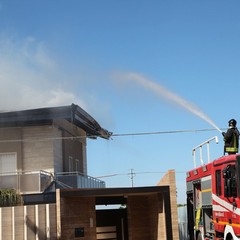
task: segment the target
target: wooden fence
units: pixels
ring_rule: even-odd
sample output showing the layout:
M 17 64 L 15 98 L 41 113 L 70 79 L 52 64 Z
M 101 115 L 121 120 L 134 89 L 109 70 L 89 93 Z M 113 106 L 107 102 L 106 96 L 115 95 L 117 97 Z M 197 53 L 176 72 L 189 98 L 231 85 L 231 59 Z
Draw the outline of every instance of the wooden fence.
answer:
M 42 240 L 49 239 L 53 240 L 57 239 L 56 214 L 56 204 L 43 204 L 39 205 L 20 206 L 10 207 L 6 207 L 0 208 L 0 240 Z

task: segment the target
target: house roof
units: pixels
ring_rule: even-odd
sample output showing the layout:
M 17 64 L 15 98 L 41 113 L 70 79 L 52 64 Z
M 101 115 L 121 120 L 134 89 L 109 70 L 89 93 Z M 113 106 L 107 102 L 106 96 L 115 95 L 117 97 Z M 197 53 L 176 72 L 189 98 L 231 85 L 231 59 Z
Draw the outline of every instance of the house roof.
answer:
M 112 133 L 101 127 L 99 123 L 91 116 L 87 112 L 77 105 L 73 104 L 67 106 L 55 107 L 24 110 L 20 111 L 4 112 L 0 113 L 0 128 L 7 127 L 33 126 L 37 125 L 50 124 L 55 120 L 64 119 L 82 129 L 86 132 L 88 136 L 92 138 L 101 137 L 107 139 L 109 139 Z

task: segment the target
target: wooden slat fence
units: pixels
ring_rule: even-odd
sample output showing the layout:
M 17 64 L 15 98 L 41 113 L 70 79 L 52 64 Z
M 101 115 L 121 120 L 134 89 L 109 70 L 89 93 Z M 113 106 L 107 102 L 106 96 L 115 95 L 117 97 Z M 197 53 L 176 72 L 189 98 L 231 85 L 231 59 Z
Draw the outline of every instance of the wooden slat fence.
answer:
M 49 239 L 53 240 L 57 239 L 56 220 L 56 204 L 43 204 L 39 205 L 20 206 L 12 207 L 6 207 L 0 208 L 0 240 L 42 240 Z

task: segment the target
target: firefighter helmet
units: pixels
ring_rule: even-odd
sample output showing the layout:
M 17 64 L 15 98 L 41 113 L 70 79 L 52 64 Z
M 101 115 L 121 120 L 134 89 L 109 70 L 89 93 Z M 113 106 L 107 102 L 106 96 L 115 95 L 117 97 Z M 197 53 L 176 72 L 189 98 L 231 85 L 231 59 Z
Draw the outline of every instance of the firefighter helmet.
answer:
M 229 120 L 228 124 L 229 122 L 229 126 L 231 126 L 235 127 L 237 125 L 237 121 L 234 119 L 230 119 L 232 120 Z

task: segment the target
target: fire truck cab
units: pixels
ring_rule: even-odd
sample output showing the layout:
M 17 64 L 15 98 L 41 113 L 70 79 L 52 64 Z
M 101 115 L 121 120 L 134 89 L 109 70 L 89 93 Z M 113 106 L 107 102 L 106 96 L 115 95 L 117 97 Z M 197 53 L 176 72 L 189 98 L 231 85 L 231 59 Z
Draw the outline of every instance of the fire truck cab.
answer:
M 195 167 L 191 170 L 187 172 L 186 182 L 187 194 L 187 205 L 188 227 L 189 240 L 240 240 L 240 154 L 235 154 L 233 155 L 223 156 L 213 161 L 210 161 L 206 164 L 202 163 L 200 167 Z

